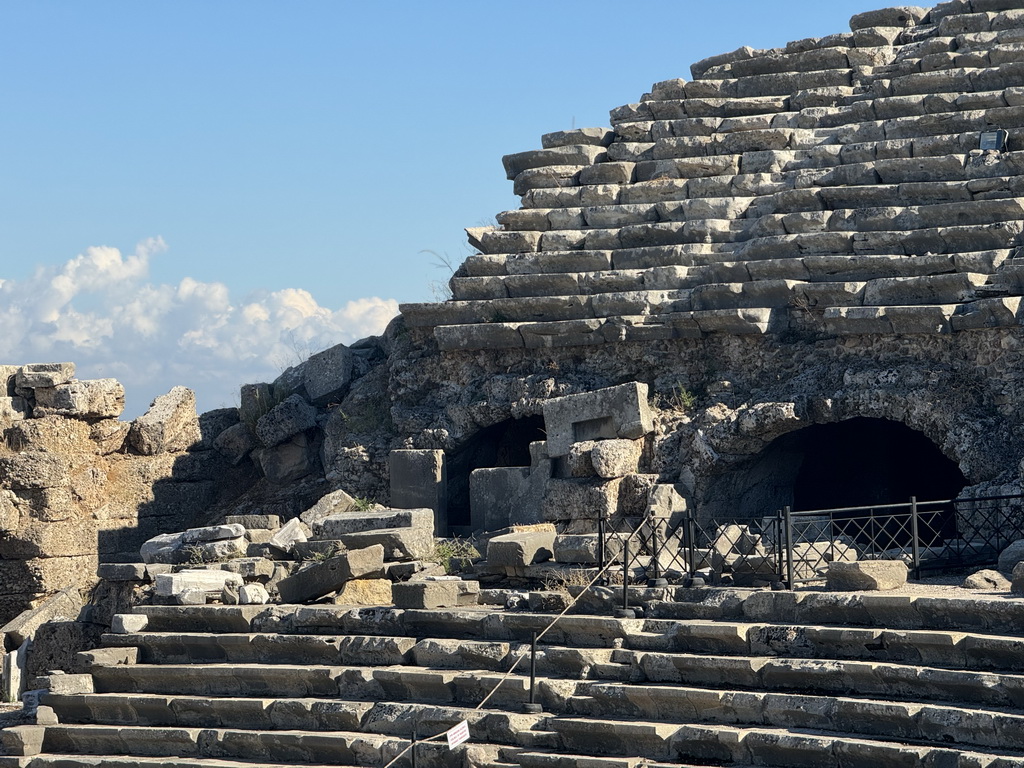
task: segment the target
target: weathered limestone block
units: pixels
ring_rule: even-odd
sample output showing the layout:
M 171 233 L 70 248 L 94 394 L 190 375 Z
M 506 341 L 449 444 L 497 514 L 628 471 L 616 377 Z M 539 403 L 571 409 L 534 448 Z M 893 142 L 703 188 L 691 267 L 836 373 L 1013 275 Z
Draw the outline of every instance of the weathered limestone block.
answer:
M 434 450 L 398 449 L 390 451 L 389 458 L 391 501 L 392 506 L 399 509 L 419 509 L 428 508 L 434 511 L 434 535 L 446 535 L 448 527 L 447 502 L 447 474 L 444 450 Z
M 230 525 L 240 525 L 247 530 L 256 529 L 277 530 L 282 526 L 279 515 L 251 513 L 253 514 L 235 515 L 230 515 L 225 517 L 225 524 Z
M 566 564 L 593 565 L 598 564 L 598 534 L 563 534 L 555 537 L 553 549 L 553 558 L 556 562 Z M 622 539 L 618 537 L 609 537 L 606 542 L 606 548 L 605 555 L 606 561 L 614 562 L 621 557 L 622 549 Z
M 240 587 L 238 591 L 238 602 L 240 605 L 267 604 L 270 600 L 270 596 L 263 584 L 251 583 Z
M 643 442 L 639 440 L 610 439 L 612 440 L 599 440 L 595 442 L 591 451 L 591 462 L 596 473 L 601 478 L 610 479 L 624 476 L 638 471 L 638 466 L 643 448 Z
M 478 468 L 470 473 L 470 505 L 471 527 L 475 530 L 493 531 L 506 527 L 512 522 L 514 511 L 529 491 L 531 472 L 529 468 L 523 467 Z
M 1011 581 L 997 570 L 984 569 L 967 576 L 963 583 L 963 588 L 968 589 L 992 591 L 1008 591 L 1011 587 Z
M 69 467 L 66 459 L 52 453 L 40 451 L 25 451 L 16 455 L 0 456 L 0 486 L 14 490 L 45 489 L 66 487 L 69 483 Z
M 273 407 L 256 422 L 256 435 L 265 446 L 272 448 L 301 433 L 315 426 L 317 422 L 317 411 L 301 395 L 293 394 Z
M 185 451 L 197 444 L 201 439 L 198 417 L 196 412 L 194 392 L 186 387 L 176 386 L 167 393 L 156 398 L 145 414 L 134 421 L 127 440 L 138 453 L 145 455 L 153 455 L 169 452 L 173 453 Z
M 566 396 L 545 401 L 543 407 L 549 456 L 556 457 L 566 455 L 574 442 L 604 438 L 639 438 L 653 430 L 652 416 L 647 401 L 647 384 L 631 383 L 580 394 Z
M 998 557 L 997 570 L 1004 574 L 1011 574 L 1018 562 L 1024 561 L 1024 538 L 1013 542 L 1003 549 Z
M 1003 297 L 977 300 L 959 305 L 955 313 L 950 319 L 951 326 L 954 331 L 976 330 L 995 327 L 1011 327 L 1016 325 L 1021 303 L 1021 297 L 1017 296 Z
M 193 590 L 206 593 L 210 595 L 219 595 L 226 585 L 243 586 L 243 579 L 237 574 L 219 570 L 195 569 L 157 575 L 155 581 L 155 594 L 164 597 L 172 597 L 178 595 L 187 590 Z
M 334 604 L 339 605 L 386 606 L 393 604 L 393 582 L 387 578 L 361 578 L 348 581 L 338 592 L 333 599 Z
M 502 158 L 508 179 L 513 180 L 524 171 L 537 168 L 551 166 L 587 166 L 595 164 L 607 156 L 606 149 L 602 145 L 586 144 L 576 144 L 529 151 L 507 155 Z
M 415 528 L 433 534 L 433 511 L 427 508 L 413 509 L 382 509 L 371 511 L 351 510 L 332 514 L 321 521 L 315 529 L 320 538 L 337 539 L 343 535 L 387 528 Z
M 434 331 L 439 347 L 443 350 L 478 349 L 503 349 L 525 347 L 525 342 L 519 330 L 521 323 L 493 323 L 482 325 L 439 326 Z
M 230 461 L 233 466 L 239 465 L 259 444 L 249 427 L 241 422 L 222 431 L 213 441 L 213 448 Z
M 141 614 L 115 614 L 112 618 L 110 631 L 114 634 L 134 634 L 145 630 L 148 625 L 148 616 Z
M 52 388 L 70 382 L 75 374 L 75 363 L 60 363 L 32 364 L 22 366 L 18 369 L 15 379 L 15 384 L 18 389 Z
M 474 581 L 464 581 L 456 577 L 441 577 L 418 581 L 400 582 L 391 586 L 395 607 L 407 609 L 433 609 L 445 607 L 454 607 L 476 604 L 479 593 L 479 583 Z
M 0 636 L 6 637 L 9 643 L 18 646 L 30 639 L 38 628 L 46 622 L 62 619 L 72 620 L 77 618 L 84 602 L 78 587 L 66 587 L 44 601 L 34 609 L 22 613 L 0 628 Z
M 317 407 L 324 407 L 333 402 L 340 402 L 349 389 L 353 376 L 354 354 L 349 348 L 341 343 L 312 356 L 300 366 L 303 384 L 308 401 Z
M 891 27 L 909 27 L 921 22 L 928 13 L 928 8 L 906 6 L 899 6 L 856 14 L 849 20 L 851 32 L 865 28 L 882 26 Z
M 272 448 L 266 448 L 258 451 L 259 465 L 268 481 L 277 485 L 283 485 L 310 474 L 317 466 L 318 458 L 315 445 L 303 432 Z
M 494 537 L 488 541 L 486 557 L 488 567 L 493 570 L 517 569 L 552 559 L 556 533 L 552 530 L 535 530 L 519 531 Z
M 86 419 L 117 418 L 124 410 L 124 388 L 116 379 L 108 378 L 95 380 L 75 381 L 50 387 L 37 387 L 34 391 L 36 402 L 33 412 L 36 416 L 56 415 Z
M 321 562 L 309 564 L 291 576 L 281 580 L 277 586 L 283 603 L 299 603 L 313 600 L 341 589 L 350 580 L 379 573 L 383 571 L 384 549 L 382 545 L 375 545 L 360 549 L 352 549 Z
M 357 509 L 357 503 L 355 499 L 341 488 L 325 495 L 311 507 L 300 514 L 299 519 L 311 528 L 313 532 L 319 535 L 321 531 L 320 526 L 324 520 L 334 514 L 349 512 Z
M 963 302 L 972 298 L 977 288 L 985 284 L 988 276 L 972 273 L 954 273 L 952 274 L 898 278 L 882 278 L 875 280 L 870 280 L 866 283 L 863 301 L 868 305 L 948 304 Z
M 592 521 L 595 526 L 598 518 L 611 516 L 618 508 L 620 478 L 611 480 L 585 479 L 553 479 L 548 481 L 545 494 L 541 503 L 542 520 L 549 521 L 587 520 Z
M 827 571 L 826 584 L 827 589 L 841 591 L 864 591 L 897 589 L 905 584 L 907 579 L 907 566 L 901 561 L 874 560 L 874 561 L 843 562 L 835 561 L 830 563 Z
M 305 542 L 312 533 L 310 529 L 301 518 L 294 518 L 286 523 L 269 539 L 268 543 L 284 552 L 289 552 L 296 543 Z
M 24 397 L 0 397 L 0 425 L 8 424 L 15 421 L 19 421 L 28 417 L 30 410 L 28 403 Z
M 885 316 L 890 323 L 894 333 L 912 334 L 949 333 L 951 315 L 955 312 L 957 305 L 946 305 L 891 306 L 884 308 Z
M 421 560 L 431 558 L 435 552 L 435 542 L 431 529 L 420 527 L 404 527 L 376 529 L 338 535 L 336 538 L 348 549 L 359 549 L 380 544 L 384 549 L 385 560 L 392 561 Z

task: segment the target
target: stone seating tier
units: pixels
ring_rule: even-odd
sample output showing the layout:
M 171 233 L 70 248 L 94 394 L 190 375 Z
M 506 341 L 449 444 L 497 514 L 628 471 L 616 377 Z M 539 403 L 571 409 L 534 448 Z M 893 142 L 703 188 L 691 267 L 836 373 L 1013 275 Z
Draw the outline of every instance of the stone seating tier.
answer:
M 503 164 L 524 207 L 497 214 L 498 227 L 468 230 L 479 255 L 469 257 L 451 281 L 453 301 L 436 306 L 403 305 L 409 325 L 432 329 L 442 350 L 558 346 L 698 336 L 707 333 L 776 333 L 801 327 L 808 305 L 821 315 L 818 331 L 831 334 L 940 333 L 1016 324 L 1017 270 L 1007 268 L 1021 243 L 1024 149 L 1024 4 L 1018 0 L 982 0 L 919 8 L 884 9 L 853 18 L 850 33 L 793 42 L 768 52 L 744 48 L 693 65 L 694 79 L 657 82 L 640 101 L 611 110 L 611 127 L 555 132 L 542 137 L 542 149 L 507 155 Z M 982 151 L 981 133 L 999 129 L 1008 135 L 1003 151 Z M 973 255 L 987 250 L 1000 255 L 977 265 Z M 937 259 L 947 266 L 923 267 L 919 260 Z M 915 281 L 895 288 L 894 277 Z M 828 262 L 824 275 L 813 261 Z
M 421 736 L 431 736 L 467 719 L 472 742 L 451 753 L 442 742 L 421 745 L 418 757 L 422 766 L 522 766 L 755 765 L 782 766 L 826 761 L 895 765 L 1024 766 L 1024 637 L 1024 601 L 1002 597 L 959 598 L 861 593 L 846 594 L 674 588 L 651 590 L 636 588 L 631 597 L 650 606 L 643 620 L 570 613 L 559 622 L 540 644 L 537 661 L 539 714 L 520 713 L 528 694 L 528 664 L 505 676 L 513 663 L 528 653 L 530 635 L 549 624 L 554 615 L 480 608 L 426 610 L 334 606 L 146 606 L 136 609 L 149 620 L 143 631 L 103 636 L 104 648 L 89 653 L 90 674 L 51 675 L 43 701 L 59 723 L 9 728 L 0 737 L 7 753 L 0 765 L 33 768 L 94 765 L 141 766 L 339 765 L 382 766 L 405 746 L 415 723 Z M 496 685 L 496 695 L 477 707 Z

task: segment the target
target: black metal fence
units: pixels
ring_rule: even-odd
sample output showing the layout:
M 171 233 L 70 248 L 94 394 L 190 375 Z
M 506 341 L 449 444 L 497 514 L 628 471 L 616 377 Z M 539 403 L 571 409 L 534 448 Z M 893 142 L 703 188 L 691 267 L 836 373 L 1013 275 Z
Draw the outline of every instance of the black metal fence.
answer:
M 792 589 L 796 584 L 823 579 L 832 561 L 902 560 L 916 577 L 924 571 L 994 564 L 1003 548 L 1017 539 L 1024 539 L 1024 494 L 920 502 L 913 498 L 905 503 L 794 512 L 788 507 L 768 517 L 725 522 L 701 521 L 688 510 L 661 516 L 653 512 L 645 519 L 599 520 L 599 563 L 621 562 L 624 583 L 665 579 L 676 584 L 697 577 L 738 586 L 784 585 Z

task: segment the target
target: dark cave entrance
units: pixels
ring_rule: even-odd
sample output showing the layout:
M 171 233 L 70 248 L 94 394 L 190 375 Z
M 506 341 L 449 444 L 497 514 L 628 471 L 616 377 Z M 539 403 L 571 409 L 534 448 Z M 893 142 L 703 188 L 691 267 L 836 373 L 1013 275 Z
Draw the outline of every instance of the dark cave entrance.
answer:
M 462 447 L 447 456 L 448 519 L 450 527 L 470 526 L 470 474 L 474 469 L 500 467 L 529 467 L 531 463 L 529 447 L 531 442 L 546 440 L 543 416 L 537 415 L 516 419 L 509 419 L 481 430 L 464 443 Z
M 815 425 L 783 435 L 772 442 L 764 451 L 714 479 L 709 485 L 703 517 L 716 520 L 765 517 L 788 505 L 795 511 L 819 510 L 907 503 L 913 495 L 920 501 L 952 499 L 968 484 L 956 463 L 944 455 L 928 437 L 900 423 L 880 418 L 856 418 L 836 423 Z M 952 508 L 931 516 L 932 538 L 946 539 L 956 536 L 956 524 Z M 910 531 L 893 531 L 893 542 L 904 545 Z M 845 518 L 840 512 L 835 519 Z

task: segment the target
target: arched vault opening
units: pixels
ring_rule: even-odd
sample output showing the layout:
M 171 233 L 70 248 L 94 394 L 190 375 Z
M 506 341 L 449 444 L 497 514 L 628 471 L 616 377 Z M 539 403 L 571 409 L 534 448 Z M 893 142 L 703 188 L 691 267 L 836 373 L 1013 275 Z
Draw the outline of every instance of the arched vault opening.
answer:
M 450 526 L 470 526 L 470 503 L 469 480 L 471 471 L 482 468 L 503 467 L 528 467 L 531 463 L 529 447 L 531 442 L 543 441 L 545 437 L 543 416 L 538 415 L 517 419 L 509 419 L 481 430 L 468 439 L 459 449 L 450 453 L 447 458 L 448 518 Z
M 786 434 L 774 440 L 759 454 L 734 464 L 725 472 L 711 479 L 703 496 L 702 517 L 722 520 L 768 516 L 787 505 L 796 510 L 809 510 L 902 503 L 914 496 L 921 501 L 953 498 L 968 484 L 957 464 L 946 456 L 928 437 L 898 422 L 875 418 L 854 418 L 840 422 L 810 426 Z

